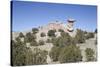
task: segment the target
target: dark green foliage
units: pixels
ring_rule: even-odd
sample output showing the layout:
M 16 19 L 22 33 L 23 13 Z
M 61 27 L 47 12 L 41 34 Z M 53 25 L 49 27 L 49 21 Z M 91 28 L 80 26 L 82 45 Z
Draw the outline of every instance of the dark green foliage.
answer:
M 15 39 L 18 43 L 20 41 L 20 37 L 16 37 Z
M 53 45 L 62 47 L 68 45 L 72 44 L 73 42 L 72 43 L 72 38 L 70 37 L 68 33 L 62 32 L 60 37 L 56 38 L 52 38 Z
M 33 34 L 39 33 L 37 32 L 39 31 L 38 28 L 33 28 L 32 30 Z
M 42 32 L 41 34 L 41 38 L 42 37 L 46 36 L 46 34 Z
M 31 46 L 38 46 L 39 44 L 34 40 L 33 39 L 30 43 Z
M 49 30 L 48 32 L 48 36 L 51 37 L 55 37 L 55 34 L 56 30 Z
M 51 39 L 47 39 L 46 43 L 47 42 L 48 43 L 52 43 L 52 40 Z
M 88 33 L 87 33 L 86 37 L 85 35 L 86 39 L 94 38 L 94 33 L 90 32 Z
M 61 36 L 64 37 L 70 37 L 70 35 L 69 34 L 65 32 L 61 32 Z
M 59 53 L 60 55 L 61 48 L 59 47 L 54 46 L 51 50 L 49 54 L 49 55 L 51 58 L 52 59 L 54 60 L 52 61 L 58 61 Z
M 77 62 L 82 61 L 82 59 L 81 50 L 79 49 L 80 48 L 75 45 L 76 43 L 75 44 L 75 39 L 71 37 L 70 36 L 68 33 L 62 32 L 60 37 L 56 38 L 54 38 L 56 37 L 52 38 L 52 43 L 53 41 L 54 46 L 51 50 L 50 55 L 49 53 L 50 57 L 54 60 L 52 61 L 60 61 L 61 63 L 70 62 Z M 59 50 L 60 50 L 60 51 L 59 52 Z
M 47 64 L 46 60 L 47 58 L 47 56 L 45 56 L 49 53 L 48 52 L 44 50 L 44 51 L 41 50 L 37 48 L 36 49 L 35 48 L 33 52 L 29 49 L 31 48 L 26 47 L 26 44 L 22 42 L 18 39 L 16 42 L 12 40 L 11 42 L 12 48 L 12 57 L 11 61 L 12 61 L 11 65 L 14 66 L 22 66 L 27 65 L 31 65 L 35 64 L 33 65 L 40 64 Z M 38 42 L 34 42 L 34 44 L 33 43 L 32 41 L 32 45 L 33 45 L 37 45 L 35 43 L 36 43 Z
M 94 53 L 93 49 L 89 48 L 88 48 L 85 50 L 87 61 L 94 61 Z
M 89 33 L 87 31 L 83 31 L 85 35 L 86 34 Z
M 44 45 L 45 44 L 43 40 L 39 40 L 39 45 Z
M 51 58 L 52 59 L 54 60 L 52 61 L 59 61 L 60 63 L 73 62 L 77 62 L 82 61 L 82 59 L 81 50 L 79 49 L 80 48 L 75 45 L 67 45 L 69 46 L 62 47 L 58 47 L 54 46 L 51 50 L 51 52 L 49 54 Z
M 31 42 L 36 39 L 36 35 L 33 34 L 33 35 L 29 32 L 28 32 L 25 37 L 25 42 Z
M 62 29 L 57 30 L 60 32 L 64 32 L 64 30 Z
M 46 60 L 47 58 L 46 54 L 47 56 L 47 51 L 43 51 L 37 48 L 35 48 L 33 54 L 33 63 L 34 65 L 41 64 L 47 64 Z
M 19 36 L 20 38 L 24 37 L 23 33 L 21 32 L 20 31 Z
M 69 45 L 63 48 L 62 49 L 60 52 L 59 59 L 60 63 L 73 62 L 77 62 L 82 61 L 82 57 L 81 52 L 79 48 L 78 46 L 77 48 L 77 46 L 73 44 L 74 45 Z
M 85 41 L 85 35 L 83 31 L 79 29 L 77 29 L 77 33 L 75 37 L 75 42 L 78 43 L 84 43 Z
M 89 32 L 90 38 L 94 38 L 94 33 L 91 32 L 90 34 Z
M 11 65 L 14 66 L 19 66 L 28 65 L 32 65 L 33 63 L 33 56 L 32 51 L 28 48 L 26 47 L 25 43 L 22 43 L 19 39 L 17 42 L 11 41 L 12 49 L 11 47 L 12 51 L 12 56 L 11 61 L 12 61 Z

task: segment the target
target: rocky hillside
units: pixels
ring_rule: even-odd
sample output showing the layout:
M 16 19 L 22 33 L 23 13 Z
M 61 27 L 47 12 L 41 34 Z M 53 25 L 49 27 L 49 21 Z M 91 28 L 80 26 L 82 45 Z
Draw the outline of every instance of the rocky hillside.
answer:
M 36 59 L 34 61 L 34 58 L 32 64 L 54 64 L 59 63 L 72 62 L 91 61 L 95 61 L 97 57 L 97 46 L 95 42 L 96 42 L 96 33 L 83 31 L 79 29 L 77 30 L 72 31 L 74 32 L 70 32 L 66 31 L 66 27 L 63 24 L 59 23 L 53 23 L 51 24 L 52 23 L 48 24 L 48 25 L 37 28 L 33 28 L 32 30 L 28 31 L 16 32 L 12 32 L 12 41 L 13 39 L 16 43 L 20 41 L 21 40 L 22 44 L 23 42 L 25 47 L 25 45 L 32 51 L 33 55 L 37 54 L 36 55 L 38 56 L 31 56 L 33 57 L 31 58 L 38 57 L 36 62 L 35 63 Z M 89 55 L 92 51 L 92 54 L 88 56 L 87 54 L 86 56 L 86 49 L 89 48 L 90 50 L 90 52 Z M 44 56 L 42 55 L 42 51 L 44 52 Z M 54 25 L 54 27 L 51 26 Z M 61 53 L 65 52 L 64 53 L 64 54 Z M 89 60 L 86 59 L 89 58 Z M 69 51 L 74 51 L 72 52 Z M 45 59 L 42 58 L 44 57 Z M 45 62 L 42 61 L 44 60 Z M 69 56 L 70 55 L 72 56 Z M 40 58 L 42 59 L 39 59 Z

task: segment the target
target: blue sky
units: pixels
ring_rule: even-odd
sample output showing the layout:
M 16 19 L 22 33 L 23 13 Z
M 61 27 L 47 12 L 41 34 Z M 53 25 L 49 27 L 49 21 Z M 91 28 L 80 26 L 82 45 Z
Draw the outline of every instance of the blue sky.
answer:
M 75 30 L 76 28 L 80 28 L 84 30 L 90 31 L 94 31 L 97 27 L 97 8 L 96 6 L 86 5 L 82 5 L 66 4 L 49 3 L 33 2 L 17 1 L 13 1 L 13 11 L 12 18 L 13 16 L 12 21 L 12 31 L 23 31 L 32 29 L 32 28 L 45 25 L 52 21 L 59 20 L 57 21 L 62 21 L 63 23 L 67 23 L 67 20 L 70 16 L 70 18 L 74 18 L 76 21 L 74 26 Z

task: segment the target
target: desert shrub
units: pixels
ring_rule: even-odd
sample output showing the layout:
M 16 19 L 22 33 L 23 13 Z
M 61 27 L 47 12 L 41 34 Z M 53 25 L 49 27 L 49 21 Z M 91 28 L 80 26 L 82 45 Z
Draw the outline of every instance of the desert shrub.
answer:
M 32 65 L 33 63 L 33 56 L 32 51 L 28 48 L 26 47 L 25 43 L 20 42 L 22 41 L 16 41 L 18 42 L 11 41 L 11 46 L 12 44 L 11 48 L 12 46 L 11 50 L 12 48 L 11 59 L 11 65 L 14 66 L 19 66 L 28 65 Z
M 69 34 L 65 32 L 61 32 L 61 36 L 64 37 L 70 37 L 70 35 Z
M 26 32 L 25 41 L 27 42 L 31 42 L 31 41 L 36 39 L 36 35 L 32 35 L 29 31 L 27 34 Z
M 72 39 L 68 33 L 63 32 L 62 34 L 61 32 L 61 36 L 57 38 L 52 38 L 52 41 L 53 45 L 62 47 L 68 45 L 72 44 L 72 42 L 73 44 Z
M 74 45 L 70 45 L 63 48 L 62 49 L 60 53 L 59 58 L 60 63 L 73 62 L 77 62 L 82 61 L 81 49 L 80 51 L 79 47 L 77 47 L 77 46 L 73 44 Z
M 41 34 L 41 38 L 42 37 L 46 36 L 46 34 L 42 32 Z
M 20 37 L 16 37 L 15 39 L 16 41 L 20 41 Z
M 39 40 L 39 45 L 44 45 L 45 44 L 43 40 Z
M 87 31 L 83 31 L 85 35 L 86 34 L 89 33 Z
M 33 46 L 38 46 L 39 44 L 34 40 L 30 42 L 30 45 Z
M 55 37 L 55 32 L 57 31 L 53 30 L 49 30 L 47 34 L 48 34 L 49 37 Z
M 20 38 L 24 37 L 23 33 L 21 32 L 20 31 L 19 36 Z
M 89 31 L 85 37 L 87 39 L 94 38 L 94 33 L 90 32 Z
M 90 32 L 89 35 L 90 38 L 94 38 L 94 33 Z
M 49 54 L 49 55 L 53 61 L 58 61 L 59 53 L 60 55 L 61 48 L 59 47 L 54 46 L 51 50 Z
M 51 39 L 47 39 L 46 43 L 47 42 L 48 43 L 52 43 L 52 40 Z
M 39 31 L 38 28 L 32 28 L 32 30 L 33 34 L 39 33 L 37 32 Z
M 57 30 L 60 32 L 64 32 L 64 30 L 62 29 Z
M 46 54 L 47 56 L 47 51 L 44 51 L 37 48 L 35 48 L 33 54 L 33 63 L 34 65 L 41 64 L 47 64 L 46 60 L 47 58 Z
M 61 41 L 63 41 L 61 37 L 57 38 L 52 38 L 52 42 L 54 46 L 60 46 L 61 47 L 65 45 L 64 42 Z M 64 41 L 66 42 L 65 39 Z
M 93 61 L 94 59 L 94 53 L 93 49 L 89 48 L 88 48 L 85 50 L 87 61 Z
M 77 29 L 77 33 L 75 37 L 76 44 L 77 43 L 84 43 L 85 41 L 85 35 L 83 31 L 79 29 Z

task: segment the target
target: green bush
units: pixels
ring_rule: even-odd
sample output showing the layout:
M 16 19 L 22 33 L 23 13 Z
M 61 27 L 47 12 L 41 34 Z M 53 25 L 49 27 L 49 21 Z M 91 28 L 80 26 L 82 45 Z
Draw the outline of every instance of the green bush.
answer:
M 11 58 L 11 65 L 14 66 L 19 66 L 28 65 L 32 65 L 33 63 L 33 56 L 32 51 L 28 48 L 26 46 L 24 42 L 23 44 L 20 40 L 16 42 L 15 41 L 11 41 L 11 46 L 12 44 L 11 49 L 12 49 Z
M 87 33 L 86 37 L 85 35 L 86 39 L 94 38 L 94 33 L 90 32 L 88 33 Z
M 59 47 L 54 46 L 51 50 L 49 54 L 49 55 L 53 61 L 58 61 L 59 53 L 60 55 L 61 48 Z
M 77 43 L 84 43 L 85 41 L 85 35 L 83 31 L 79 29 L 77 29 L 77 33 L 75 37 L 76 44 Z
M 90 34 L 89 32 L 90 38 L 94 38 L 94 33 L 91 32 Z
M 77 46 L 73 44 L 74 45 L 70 45 L 63 48 L 62 49 L 60 52 L 59 59 L 60 63 L 73 62 L 77 62 L 82 61 L 81 49 L 80 51 L 79 47 L 77 47 Z
M 47 64 L 46 59 L 47 61 L 47 56 L 45 56 L 49 53 L 48 52 L 44 50 L 44 51 L 41 50 L 37 48 L 35 48 L 33 52 L 29 49 L 31 48 L 26 47 L 25 43 L 23 43 L 19 40 L 15 42 L 15 41 L 12 40 L 11 43 L 12 50 L 11 57 L 12 57 L 11 60 L 11 65 L 14 66 L 18 66 L 31 65 L 43 64 Z
M 55 37 L 55 34 L 56 30 L 49 30 L 47 34 L 48 34 L 49 37 Z
M 16 37 L 15 39 L 16 41 L 20 41 L 21 40 L 20 37 Z
M 64 30 L 62 29 L 57 30 L 60 32 L 64 32 Z
M 52 41 L 53 45 L 61 47 L 72 44 L 72 42 L 73 44 L 72 39 L 68 33 L 62 32 L 60 37 L 56 38 L 52 38 Z
M 48 43 L 52 43 L 52 40 L 51 39 L 47 39 L 46 43 L 47 42 Z
M 45 44 L 43 40 L 39 40 L 39 45 L 44 45 Z
M 87 31 L 83 31 L 85 35 L 86 34 L 89 33 Z
M 20 38 L 24 37 L 23 33 L 21 32 L 20 31 L 19 36 Z
M 31 42 L 36 39 L 36 35 L 33 34 L 33 36 L 29 31 L 27 34 L 26 32 L 25 41 L 26 42 Z
M 93 49 L 89 48 L 88 48 L 85 50 L 87 61 L 94 61 L 94 53 Z
M 41 34 L 41 38 L 42 37 L 46 36 L 46 34 L 42 32 Z
M 88 38 L 86 39 L 94 38 L 94 33 L 90 32 L 89 32 L 86 37 Z
M 64 37 L 70 37 L 70 35 L 69 34 L 65 32 L 61 32 L 61 36 Z
M 33 54 L 33 64 L 35 65 L 39 64 L 37 65 L 42 64 L 47 64 L 46 60 L 47 58 L 46 54 L 47 56 L 47 51 L 43 51 L 37 48 L 35 48 Z
M 39 31 L 38 28 L 33 28 L 32 30 L 33 34 L 39 33 L 37 32 Z
M 33 46 L 38 46 L 39 44 L 34 40 L 30 42 L 30 45 Z

